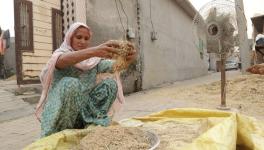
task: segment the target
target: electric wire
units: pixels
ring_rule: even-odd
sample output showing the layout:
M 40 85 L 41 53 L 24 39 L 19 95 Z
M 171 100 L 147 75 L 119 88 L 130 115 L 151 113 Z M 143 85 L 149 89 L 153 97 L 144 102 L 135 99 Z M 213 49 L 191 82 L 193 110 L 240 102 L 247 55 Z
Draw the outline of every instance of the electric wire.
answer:
M 128 15 L 127 15 L 123 6 L 123 4 L 121 0 L 119 0 L 119 2 L 121 6 L 123 12 L 126 18 L 127 22 L 127 30 L 128 28 L 129 20 L 128 19 Z
M 155 30 L 152 19 L 152 0 L 149 0 L 150 14 L 150 19 L 153 31 L 155 31 Z
M 119 17 L 120 22 L 122 27 L 124 31 L 125 34 L 126 32 L 126 30 L 124 26 L 122 21 L 121 14 L 120 14 L 117 2 L 117 0 L 115 0 L 115 3 L 116 7 Z

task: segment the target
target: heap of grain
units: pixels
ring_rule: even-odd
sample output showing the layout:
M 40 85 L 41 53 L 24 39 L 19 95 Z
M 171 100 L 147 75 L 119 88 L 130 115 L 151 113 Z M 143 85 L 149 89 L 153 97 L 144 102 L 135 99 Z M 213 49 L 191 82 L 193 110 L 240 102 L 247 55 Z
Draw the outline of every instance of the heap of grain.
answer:
M 237 108 L 241 114 L 254 116 L 259 118 L 263 118 L 264 114 L 263 108 L 264 106 L 264 90 L 263 86 L 264 80 L 264 76 L 257 74 L 253 74 L 249 75 L 242 75 L 235 78 L 231 80 L 227 80 L 226 89 L 226 94 L 227 105 L 232 108 Z M 174 91 L 171 95 L 174 99 L 182 99 L 192 107 L 209 108 L 214 108 L 219 105 L 221 97 L 221 82 L 217 81 L 209 84 L 205 84 L 197 86 L 187 87 L 182 88 Z
M 257 74 L 264 75 L 264 63 L 260 64 L 257 64 L 250 67 L 245 71 L 255 74 Z
M 116 47 L 117 52 L 118 53 L 113 55 L 112 59 L 115 59 L 116 61 L 114 65 L 113 66 L 113 70 L 114 72 L 119 71 L 120 71 L 127 68 L 129 63 L 127 62 L 126 57 L 132 52 L 134 48 L 132 44 L 132 43 L 128 42 L 130 41 L 115 40 L 114 42 L 118 43 L 118 45 L 120 46 Z
M 264 96 L 263 83 L 264 79 L 262 75 L 257 75 L 251 74 L 253 75 L 244 75 L 240 77 L 231 80 L 227 80 L 227 100 L 233 100 L 237 102 L 244 102 L 242 101 L 253 102 L 262 101 L 264 100 Z M 206 93 L 211 95 L 212 94 L 218 94 L 219 96 L 220 91 L 221 83 L 220 81 L 207 85 L 199 86 L 192 89 L 198 91 L 202 94 Z
M 80 145 L 75 149 L 82 150 L 147 150 L 151 148 L 150 141 L 150 140 L 146 133 L 138 128 L 134 127 L 108 126 L 110 127 L 97 127 L 91 131 L 81 140 Z
M 188 120 L 170 120 L 145 123 L 143 125 L 136 127 L 123 127 L 118 125 L 106 127 L 97 127 L 91 131 L 81 140 L 79 145 L 73 150 L 136 150 L 147 150 L 151 148 L 155 142 L 150 136 L 147 132 L 151 132 L 157 135 L 160 140 L 160 145 L 155 149 L 160 150 L 166 149 L 167 150 L 178 149 L 182 148 L 188 144 L 192 143 L 194 139 L 195 139 L 205 132 L 210 128 L 207 119 L 192 119 Z
M 180 121 L 170 120 L 162 122 L 154 122 L 146 123 L 140 127 L 144 128 L 143 129 L 143 130 L 147 130 L 157 134 L 158 135 L 160 139 L 160 143 L 156 150 L 175 150 L 180 149 L 187 145 L 188 144 L 192 143 L 194 139 L 195 139 L 205 132 L 206 132 L 209 127 L 207 120 L 208 119 L 195 119 L 191 120 L 185 121 Z

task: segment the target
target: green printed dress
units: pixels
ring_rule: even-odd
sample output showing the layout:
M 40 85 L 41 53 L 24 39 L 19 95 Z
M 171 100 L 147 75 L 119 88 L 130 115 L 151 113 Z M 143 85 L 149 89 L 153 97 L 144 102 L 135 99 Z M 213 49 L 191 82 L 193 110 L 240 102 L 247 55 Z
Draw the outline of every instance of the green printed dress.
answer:
M 113 62 L 109 60 L 102 60 L 97 66 L 88 71 L 82 71 L 74 67 L 70 67 L 60 70 L 55 69 L 53 81 L 47 97 L 47 102 L 45 105 L 44 110 L 41 117 L 41 136 L 43 137 L 61 131 L 65 129 L 70 129 L 83 128 L 88 125 L 91 124 L 106 126 L 110 123 L 111 119 L 106 115 L 109 109 L 116 97 L 117 89 L 117 85 L 115 80 L 111 79 L 107 79 L 96 85 L 96 75 L 99 73 L 107 72 L 111 71 L 112 66 Z

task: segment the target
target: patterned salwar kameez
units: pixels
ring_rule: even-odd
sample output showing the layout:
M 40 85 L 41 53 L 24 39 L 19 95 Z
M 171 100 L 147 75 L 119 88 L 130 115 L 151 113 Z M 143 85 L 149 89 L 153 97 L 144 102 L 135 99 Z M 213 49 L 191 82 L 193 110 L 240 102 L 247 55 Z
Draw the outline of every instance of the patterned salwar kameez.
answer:
M 115 80 L 111 79 L 106 79 L 96 85 L 96 75 L 99 73 L 110 71 L 112 67 L 112 61 L 102 60 L 97 66 L 90 70 L 84 72 L 74 67 L 69 67 L 61 70 L 55 69 L 53 81 L 47 97 L 47 102 L 44 108 L 41 119 L 41 136 L 47 136 L 53 133 L 61 131 L 65 129 L 82 128 L 90 124 L 94 124 L 98 125 L 107 126 L 110 122 L 111 119 L 106 115 L 109 109 L 116 97 L 117 91 L 117 85 Z

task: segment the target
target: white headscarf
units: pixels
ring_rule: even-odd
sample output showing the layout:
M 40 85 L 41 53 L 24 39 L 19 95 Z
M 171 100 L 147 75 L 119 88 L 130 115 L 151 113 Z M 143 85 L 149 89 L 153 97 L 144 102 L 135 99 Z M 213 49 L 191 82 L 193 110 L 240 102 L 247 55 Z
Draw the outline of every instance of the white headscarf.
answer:
M 86 24 L 78 22 L 77 22 L 73 24 L 72 24 L 66 34 L 63 42 L 59 48 L 53 53 L 53 55 L 57 53 L 64 53 L 74 51 L 74 50 L 71 46 L 71 39 L 76 29 L 77 29 L 81 26 L 87 28 L 89 32 L 91 38 L 92 34 L 91 29 Z M 88 59 L 74 65 L 77 68 L 83 70 L 88 70 L 92 68 L 98 64 L 100 62 L 101 58 L 95 57 L 91 57 L 93 58 Z

